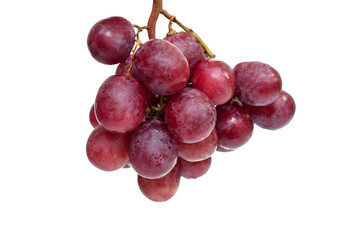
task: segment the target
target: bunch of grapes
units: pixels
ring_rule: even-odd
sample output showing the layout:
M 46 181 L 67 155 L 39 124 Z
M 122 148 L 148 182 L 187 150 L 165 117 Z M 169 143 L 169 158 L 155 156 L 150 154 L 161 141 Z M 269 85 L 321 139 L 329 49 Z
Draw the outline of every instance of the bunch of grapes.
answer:
M 216 150 L 222 152 L 233 151 L 245 144 L 251 137 L 255 123 L 262 128 L 275 130 L 284 126 L 293 118 L 295 110 L 295 102 L 289 94 L 282 90 L 281 78 L 278 72 L 269 65 L 259 62 L 241 62 L 232 69 L 227 63 L 215 59 L 203 43 L 190 32 L 175 32 L 172 28 L 164 39 L 151 39 L 143 44 L 139 38 L 139 32 L 145 29 L 149 30 L 149 26 L 140 27 L 121 17 L 110 17 L 95 24 L 90 31 L 87 42 L 91 55 L 98 61 L 105 64 L 118 64 L 115 74 L 107 78 L 100 87 L 90 112 L 90 121 L 94 129 L 88 138 L 86 149 L 88 158 L 93 165 L 104 171 L 112 171 L 122 168 L 133 168 L 138 175 L 139 188 L 145 196 L 154 201 L 165 201 L 171 198 L 177 191 L 181 178 L 198 178 L 207 172 L 211 164 L 211 156 Z

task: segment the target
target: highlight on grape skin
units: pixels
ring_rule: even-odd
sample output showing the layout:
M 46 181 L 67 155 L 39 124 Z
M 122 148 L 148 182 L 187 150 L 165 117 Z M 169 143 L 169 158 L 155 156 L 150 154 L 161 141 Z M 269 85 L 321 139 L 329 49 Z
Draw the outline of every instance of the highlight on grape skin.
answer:
M 186 27 L 164 9 L 162 9 L 162 0 L 154 0 L 153 3 L 161 6 L 153 9 L 147 25 L 143 26 L 132 24 L 123 17 L 112 17 L 101 20 L 92 27 L 87 38 L 88 49 L 95 60 L 108 65 L 117 64 L 114 68 L 115 75 L 99 80 L 99 89 L 91 106 L 88 119 L 93 128 L 86 144 L 86 153 L 90 163 L 103 171 L 119 171 L 120 175 L 125 168 L 133 169 L 136 175 L 140 192 L 151 201 L 158 202 L 168 201 L 176 194 L 181 181 L 191 181 L 207 174 L 216 151 L 223 154 L 230 152 L 237 155 L 237 150 L 250 141 L 255 125 L 265 129 L 276 130 L 289 124 L 295 113 L 295 102 L 291 95 L 282 89 L 282 81 L 279 73 L 268 64 L 254 61 L 241 62 L 232 68 L 225 62 L 217 60 L 203 40 L 192 30 Z M 156 22 L 160 14 L 169 19 L 168 34 L 162 39 L 155 37 Z M 185 31 L 176 32 L 172 27 L 175 22 Z M 143 31 L 148 31 L 148 41 L 139 33 Z M 223 161 L 214 157 L 213 161 Z

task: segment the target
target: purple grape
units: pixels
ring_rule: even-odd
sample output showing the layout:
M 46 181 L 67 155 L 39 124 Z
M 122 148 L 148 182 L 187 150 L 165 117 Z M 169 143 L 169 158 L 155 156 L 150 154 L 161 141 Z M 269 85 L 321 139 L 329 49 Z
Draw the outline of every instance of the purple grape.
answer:
M 193 87 L 198 89 L 205 93 L 210 100 L 212 100 L 215 105 L 220 105 L 225 103 L 230 100 L 233 96 L 235 91 L 236 85 L 235 75 L 231 67 L 225 63 L 218 60 L 211 59 L 201 62 L 196 69 L 193 76 Z
M 169 173 L 176 163 L 177 157 L 177 151 L 175 142 L 171 136 L 169 131 L 165 123 L 158 120 L 150 120 L 152 121 L 142 123 L 134 132 L 131 140 L 129 153 L 130 155 L 130 162 L 134 170 L 140 175 L 146 178 L 153 179 L 162 177 Z
M 204 50 L 202 46 L 194 37 L 189 34 L 185 32 L 179 32 L 177 33 L 166 37 L 163 39 L 170 42 L 180 49 L 183 54 L 186 58 L 188 62 L 190 70 L 190 79 L 191 79 L 196 68 L 199 63 L 206 59 L 206 54 L 205 56 Z
M 165 108 L 165 122 L 167 123 L 168 127 L 172 134 L 178 141 L 186 143 L 193 143 L 198 142 L 206 138 L 213 131 L 216 121 L 216 110 L 212 102 L 205 94 L 198 90 L 193 88 L 185 88 L 176 95 L 171 97 L 168 101 Z
M 106 129 L 99 125 L 94 129 L 89 137 L 87 142 L 86 149 L 87 155 L 91 163 L 98 168 L 105 171 L 113 171 L 126 166 L 129 160 L 129 145 L 130 141 L 129 134 L 117 133 L 113 133 L 106 130 Z
M 275 130 L 283 127 L 289 123 L 293 117 L 295 112 L 295 107 L 296 109 L 295 103 L 291 95 L 282 90 L 280 96 L 272 103 L 268 105 L 256 107 L 257 106 L 251 106 L 245 105 L 251 114 L 255 124 L 261 127 L 266 129 Z
M 95 104 L 95 114 L 100 124 L 109 131 L 122 133 L 132 131 L 143 121 L 145 113 L 147 101 L 146 96 L 146 91 L 140 83 L 131 77 L 123 75 L 114 75 L 105 80 L 105 81 L 101 86 L 96 97 Z
M 211 157 L 208 158 L 204 160 L 195 162 L 190 162 L 183 159 L 179 157 L 178 159 L 178 163 L 181 175 L 182 176 L 185 178 L 190 179 L 195 179 L 202 176 L 209 170 L 211 163 Z
M 111 18 L 104 19 L 96 23 L 92 28 L 89 33 L 87 41 L 88 47 L 91 54 L 96 60 L 102 63 L 107 64 L 114 64 L 124 62 L 130 54 L 130 53 L 135 42 L 135 33 L 132 24 L 124 18 L 120 17 L 109 17 Z
M 241 106 L 239 102 L 233 101 L 234 102 L 223 105 L 217 106 L 217 122 L 216 126 L 218 137 L 218 146 L 226 150 L 233 150 L 241 146 L 247 142 L 250 138 L 252 134 L 254 126 L 252 119 L 248 112 Z
M 189 143 L 184 143 L 177 141 L 178 156 L 181 157 L 186 160 L 192 162 L 200 161 L 209 158 L 215 151 L 217 147 L 217 132 L 215 128 L 208 137 L 199 142 L 188 144 Z
M 146 88 L 160 95 L 166 95 L 166 96 L 175 94 L 184 88 L 187 83 L 189 75 L 189 68 L 187 60 L 179 49 L 172 44 L 164 40 L 158 39 L 153 39 L 143 44 L 136 52 L 134 58 L 132 72 L 135 78 L 141 82 Z
M 168 173 L 164 176 L 160 178 L 154 179 L 148 179 L 138 175 L 138 184 L 141 191 L 146 197 L 153 201 L 159 202 L 166 201 L 173 197 L 176 193 L 178 189 L 181 177 L 179 169 L 177 165 Z
M 242 103 L 255 106 L 262 106 L 267 105 L 271 103 L 276 100 L 280 93 L 282 87 L 282 83 L 281 78 L 278 72 L 270 66 L 266 64 L 258 62 L 243 62 L 235 66 L 234 70 L 236 78 L 237 85 L 236 90 L 236 95 Z

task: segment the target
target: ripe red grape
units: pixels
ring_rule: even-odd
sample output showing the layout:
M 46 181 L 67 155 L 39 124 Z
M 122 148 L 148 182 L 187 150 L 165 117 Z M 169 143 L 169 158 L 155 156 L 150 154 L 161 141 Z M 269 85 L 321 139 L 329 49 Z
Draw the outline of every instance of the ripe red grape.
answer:
M 154 39 L 145 43 L 136 51 L 133 64 L 132 73 L 136 79 L 140 81 L 146 88 L 160 95 L 172 95 L 184 88 L 187 83 L 189 75 L 189 68 L 187 60 L 179 49 L 172 44 L 164 40 L 158 39 Z
M 221 152 L 231 152 L 235 150 L 237 149 L 231 149 L 231 150 L 223 148 L 219 146 L 218 146 L 216 151 Z
M 146 197 L 153 201 L 159 202 L 166 201 L 173 197 L 177 191 L 179 186 L 181 176 L 177 164 L 168 174 L 160 178 L 154 179 L 148 179 L 138 175 L 138 184 L 141 191 Z
M 157 120 L 152 120 L 147 122 L 143 122 L 134 132 L 131 140 L 129 153 L 130 155 L 130 162 L 134 170 L 140 175 L 146 178 L 150 178 L 150 179 L 163 177 L 165 175 L 173 168 L 176 163 L 177 155 L 177 151 L 175 142 L 171 136 L 169 130 L 164 122 Z
M 89 119 L 91 124 L 94 128 L 98 126 L 99 124 L 99 122 L 97 121 L 94 109 L 94 104 L 93 104 L 90 111 L 89 115 Z
M 129 145 L 130 141 L 129 134 L 125 133 L 113 133 L 108 131 L 101 126 L 97 126 L 92 132 L 88 139 L 86 147 L 87 156 L 92 164 L 102 170 L 107 171 L 112 171 L 124 167 L 128 163 L 129 159 Z
M 211 157 L 208 158 L 204 160 L 196 162 L 190 162 L 183 159 L 179 157 L 178 159 L 178 163 L 181 175 L 182 176 L 185 178 L 190 179 L 195 179 L 199 177 L 204 175 L 209 169 L 211 164 Z
M 255 106 L 262 106 L 267 105 L 271 103 L 276 100 L 280 93 L 282 87 L 282 83 L 281 78 L 279 74 L 275 69 L 268 65 L 260 62 L 243 62 L 235 66 L 234 70 L 236 78 L 237 85 L 236 90 L 236 94 L 242 103 Z
M 213 131 L 216 121 L 216 111 L 214 106 L 210 99 L 205 94 L 198 90 L 193 88 L 185 88 L 176 95 L 171 97 L 168 101 L 165 108 L 165 120 L 173 136 L 179 141 L 186 143 L 193 143 L 198 142 L 206 138 Z
M 204 93 L 212 100 L 215 105 L 220 105 L 225 103 L 231 99 L 234 94 L 236 86 L 235 74 L 230 66 L 223 62 L 218 60 L 211 59 L 202 62 L 198 65 L 194 73 L 193 78 L 193 87 L 199 89 Z
M 126 60 L 118 65 L 116 70 L 115 74 L 122 74 L 126 73 L 131 64 L 132 58 L 130 55 Z
M 185 32 L 179 32 L 177 33 L 166 37 L 163 39 L 170 42 L 180 49 L 183 54 L 186 58 L 188 62 L 190 70 L 190 78 L 192 78 L 194 71 L 199 63 L 207 58 L 205 54 L 202 46 L 194 37 L 189 34 Z
M 88 47 L 91 54 L 96 60 L 102 63 L 107 64 L 114 64 L 122 62 L 126 60 L 130 53 L 135 42 L 135 33 L 132 25 L 129 21 L 124 18 L 120 17 L 109 17 L 111 18 L 104 19 L 96 23 L 92 28 L 89 33 L 87 41 Z
M 282 90 L 280 96 L 272 103 L 268 105 L 256 107 L 256 106 L 246 106 L 250 112 L 254 121 L 254 123 L 261 127 L 266 129 L 275 130 L 283 127 L 289 123 L 293 117 L 295 110 L 295 103 L 291 95 Z
M 114 75 L 105 80 L 105 81 L 101 86 L 96 97 L 95 104 L 95 114 L 100 124 L 105 128 L 110 131 L 122 133 L 131 131 L 131 130 L 135 129 L 144 118 L 146 107 L 146 91 L 138 81 L 131 77 L 123 75 Z
M 235 101 L 228 104 L 217 106 L 217 122 L 216 126 L 218 137 L 218 145 L 224 149 L 228 150 L 232 150 L 237 148 L 241 146 L 247 142 L 250 138 L 252 134 L 254 126 L 252 119 L 248 112 L 241 106 L 239 102 Z
M 192 162 L 200 161 L 210 157 L 215 151 L 217 147 L 217 132 L 215 128 L 214 129 L 208 137 L 199 142 L 188 144 L 189 143 L 184 143 L 177 141 L 178 156 L 181 157 L 186 160 Z

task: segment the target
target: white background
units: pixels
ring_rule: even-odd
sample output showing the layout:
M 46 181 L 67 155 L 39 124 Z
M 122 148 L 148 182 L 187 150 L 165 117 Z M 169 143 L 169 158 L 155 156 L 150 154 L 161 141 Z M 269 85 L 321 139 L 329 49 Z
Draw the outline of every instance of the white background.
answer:
M 243 61 L 260 61 L 270 64 L 281 73 L 284 89 L 292 95 L 296 102 L 296 115 L 289 125 L 279 131 L 269 131 L 256 127 L 250 141 L 234 153 L 215 153 L 209 173 L 197 180 L 183 180 L 174 198 L 164 203 L 154 203 L 144 197 L 138 188 L 134 171 L 130 169 L 108 173 L 96 169 L 87 161 L 85 145 L 92 128 L 88 120 L 88 114 L 100 84 L 115 71 L 115 66 L 105 66 L 92 59 L 86 45 L 87 34 L 94 23 L 103 18 L 119 15 L 138 25 L 146 25 L 152 6 L 151 0 L 55 1 L 19 0 L 0 2 L 0 124 L 0 239 L 212 239 L 275 239 L 279 240 L 312 239 L 361 239 L 361 162 L 360 146 L 361 16 L 357 0 L 331 1 L 312 0 L 296 1 L 283 0 L 205 1 L 186 0 L 178 1 L 164 0 L 164 8 L 198 33 L 220 60 L 226 61 L 232 67 Z M 167 23 L 161 15 L 157 30 L 158 37 L 163 37 L 167 30 Z M 147 41 L 147 33 L 141 33 L 142 42 Z

